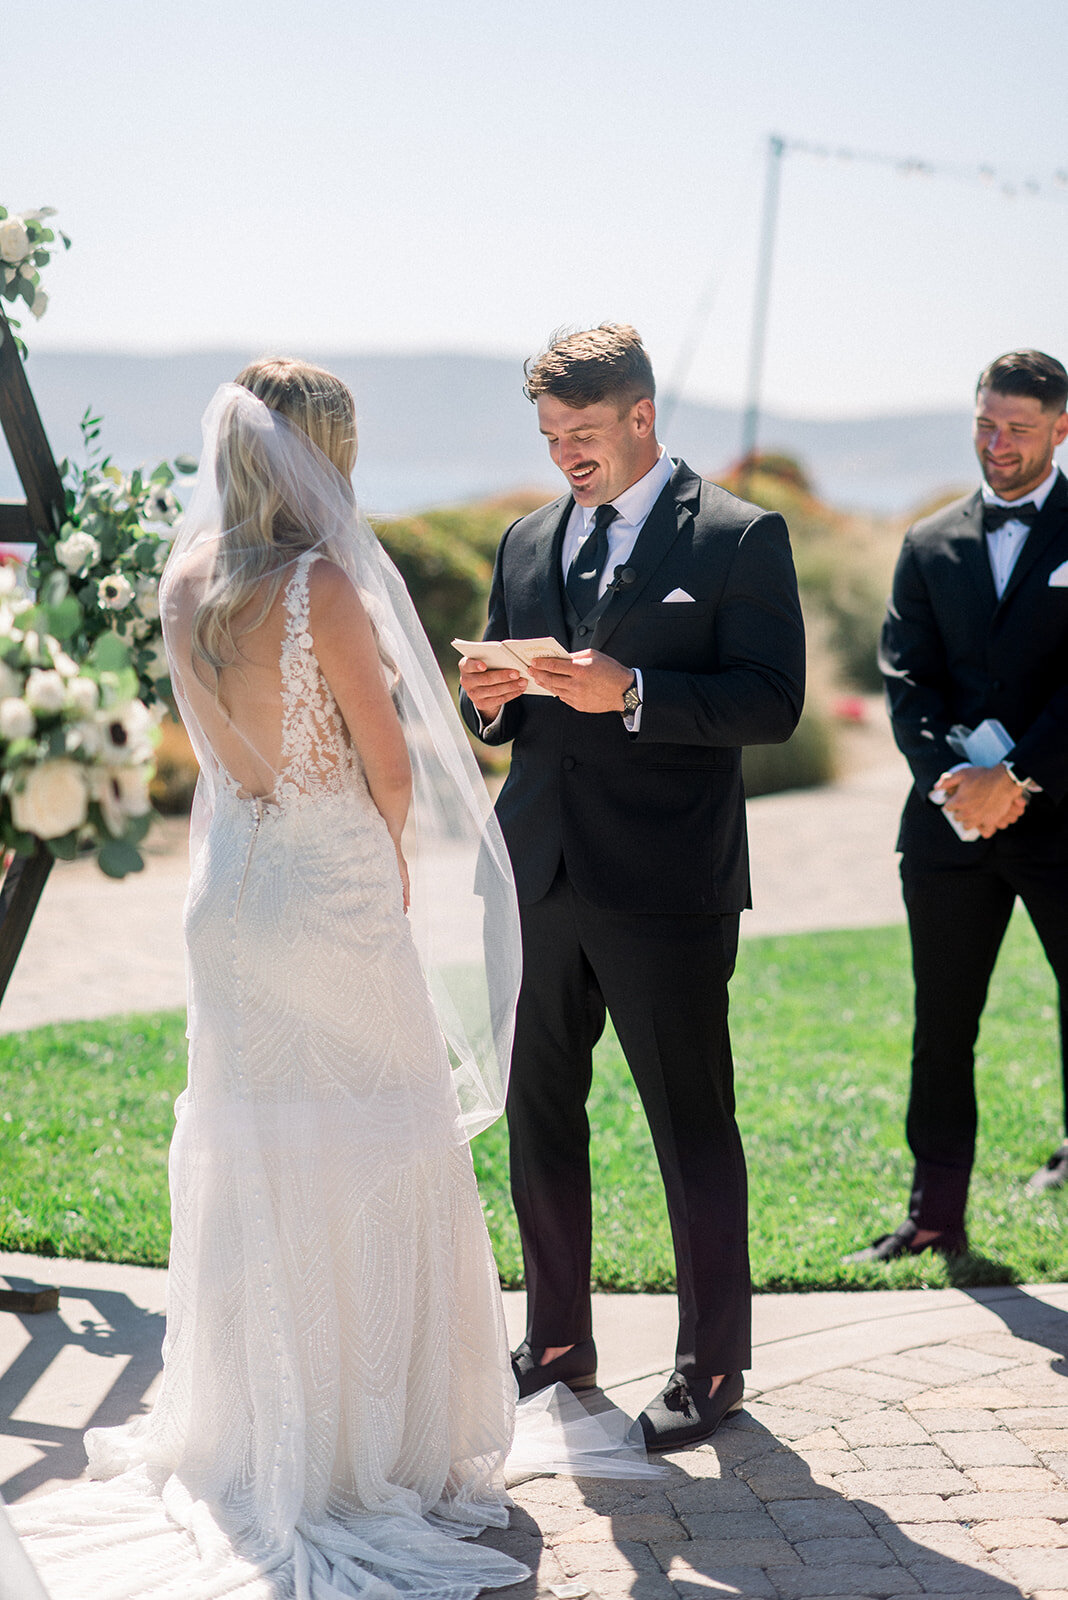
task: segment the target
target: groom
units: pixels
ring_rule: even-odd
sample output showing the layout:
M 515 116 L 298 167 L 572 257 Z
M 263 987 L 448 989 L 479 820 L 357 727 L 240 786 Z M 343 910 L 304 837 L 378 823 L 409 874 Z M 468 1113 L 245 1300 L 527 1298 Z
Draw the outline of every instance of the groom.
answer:
M 462 710 L 471 729 L 490 745 L 514 740 L 510 772 L 496 807 L 512 859 L 521 911 L 524 965 L 508 1101 L 512 1189 L 524 1250 L 529 1316 L 527 1338 L 513 1357 L 522 1395 L 559 1381 L 584 1389 L 597 1379 L 590 1302 L 591 1210 L 587 1101 L 595 1044 L 610 1013 L 649 1123 L 665 1187 L 676 1258 L 680 1319 L 675 1376 L 640 1416 L 649 1449 L 671 1449 L 707 1437 L 741 1401 L 750 1334 L 745 1162 L 735 1120 L 727 990 L 749 886 L 740 746 L 787 740 L 797 723 L 803 696 L 803 630 L 787 531 L 782 518 L 741 502 L 666 455 L 655 437 L 654 379 L 648 357 L 634 328 L 610 324 L 562 337 L 526 366 L 526 391 L 569 493 L 511 525 L 500 544 L 491 593 L 486 639 L 554 637 L 572 653 L 565 659 L 540 658 L 527 677 L 468 658 L 461 663 Z

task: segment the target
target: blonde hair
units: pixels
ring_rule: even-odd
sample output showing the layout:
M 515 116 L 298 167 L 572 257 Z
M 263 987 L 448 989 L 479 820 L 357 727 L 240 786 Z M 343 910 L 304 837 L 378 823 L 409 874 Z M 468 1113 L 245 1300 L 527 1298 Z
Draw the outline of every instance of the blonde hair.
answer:
M 216 475 L 222 502 L 222 526 L 225 536 L 218 545 L 212 593 L 197 607 L 192 626 L 192 650 L 195 669 L 205 664 L 217 689 L 219 674 L 238 654 L 232 623 L 260 591 L 259 610 L 242 631 L 251 631 L 261 624 L 274 603 L 286 568 L 302 551 L 317 547 L 330 554 L 320 532 L 301 524 L 272 473 L 256 430 L 248 426 L 236 402 L 222 421 L 216 460 Z M 358 452 L 353 395 L 339 378 L 318 366 L 288 358 L 264 358 L 245 367 L 234 380 L 308 437 L 336 468 L 347 484 Z

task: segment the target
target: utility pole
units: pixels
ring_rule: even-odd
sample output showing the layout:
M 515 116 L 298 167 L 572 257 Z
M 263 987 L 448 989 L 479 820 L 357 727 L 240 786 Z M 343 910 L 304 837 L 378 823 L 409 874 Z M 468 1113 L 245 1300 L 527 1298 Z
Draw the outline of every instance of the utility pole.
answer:
M 769 139 L 762 222 L 751 338 L 747 392 L 747 405 L 743 422 L 741 492 L 745 496 L 757 442 L 760 407 L 760 395 L 779 195 L 781 163 L 787 142 L 780 136 L 770 135 Z

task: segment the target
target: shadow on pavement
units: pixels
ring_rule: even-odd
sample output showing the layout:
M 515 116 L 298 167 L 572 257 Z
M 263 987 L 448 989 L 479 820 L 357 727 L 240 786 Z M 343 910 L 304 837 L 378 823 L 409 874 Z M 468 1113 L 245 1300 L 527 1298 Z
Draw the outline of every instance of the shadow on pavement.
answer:
M 86 1465 L 81 1436 L 87 1427 L 117 1425 L 148 1410 L 145 1396 L 162 1367 L 161 1349 L 165 1323 L 164 1315 L 145 1311 L 119 1291 L 59 1285 L 61 1311 L 21 1315 L 7 1312 L 24 1328 L 27 1340 L 0 1375 L 0 1436 L 25 1441 L 37 1454 L 37 1459 L 0 1483 L 0 1496 L 13 1502 L 54 1479 L 78 1479 Z M 116 1361 L 114 1378 L 86 1421 L 84 1388 L 77 1383 L 77 1356 L 82 1352 Z M 49 1399 L 41 1406 L 51 1418 L 67 1409 L 76 1420 L 71 1426 L 34 1420 L 31 1393 L 39 1384 Z M 84 1301 L 94 1315 L 83 1316 L 75 1329 L 68 1324 L 73 1301 Z M 13 1289 L 35 1289 L 31 1280 L 8 1276 L 4 1282 Z M 64 1387 L 71 1393 L 64 1405 Z

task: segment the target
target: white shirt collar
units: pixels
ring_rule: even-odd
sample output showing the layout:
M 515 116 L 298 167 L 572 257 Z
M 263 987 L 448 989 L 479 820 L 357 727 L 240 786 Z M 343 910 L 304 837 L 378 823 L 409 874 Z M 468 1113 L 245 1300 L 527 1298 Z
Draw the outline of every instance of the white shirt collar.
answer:
M 612 503 L 618 512 L 618 521 L 636 526 L 644 522 L 674 472 L 674 463 L 661 445 L 657 461 L 646 474 L 613 499 Z M 588 529 L 592 523 L 598 507 L 580 506 L 584 528 Z
M 1034 490 L 1020 501 L 1014 502 L 1007 501 L 997 496 L 984 481 L 981 487 L 982 498 L 985 504 L 1004 506 L 1032 502 L 1041 509 L 1057 478 L 1060 469 L 1054 463 L 1047 478 Z

